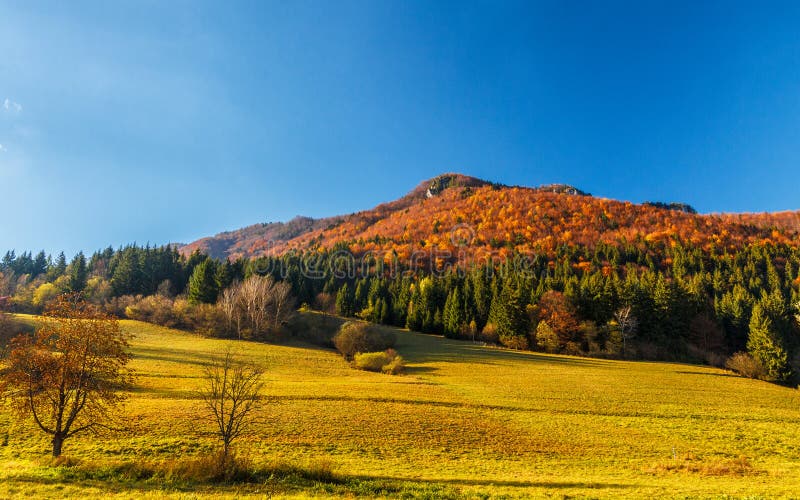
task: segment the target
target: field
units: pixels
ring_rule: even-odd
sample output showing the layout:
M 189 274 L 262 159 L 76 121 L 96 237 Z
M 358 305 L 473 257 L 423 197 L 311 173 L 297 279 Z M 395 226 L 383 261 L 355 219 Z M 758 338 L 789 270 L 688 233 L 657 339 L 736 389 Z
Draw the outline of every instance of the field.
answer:
M 280 345 L 208 339 L 143 323 L 123 321 L 124 328 L 133 334 L 133 364 L 138 377 L 126 409 L 132 432 L 101 437 L 79 436 L 66 442 L 65 454 L 83 467 L 173 460 L 209 452 L 217 444 L 206 422 L 198 418 L 199 403 L 195 392 L 202 383 L 202 366 L 232 348 L 234 352 L 266 367 L 264 401 L 254 433 L 240 442 L 238 449 L 255 463 L 330 464 L 339 480 L 330 482 L 309 480 L 240 485 L 213 485 L 132 477 L 121 474 L 84 474 L 48 465 L 48 440 L 28 422 L 18 422 L 0 412 L 0 497 L 30 496 L 99 496 L 112 493 L 125 497 L 357 496 L 456 497 L 551 497 L 788 498 L 800 496 L 800 394 L 798 390 L 736 377 L 725 371 L 691 365 L 612 361 L 509 351 L 398 330 L 398 350 L 410 364 L 406 375 L 394 376 L 352 370 L 335 352 L 302 344 Z

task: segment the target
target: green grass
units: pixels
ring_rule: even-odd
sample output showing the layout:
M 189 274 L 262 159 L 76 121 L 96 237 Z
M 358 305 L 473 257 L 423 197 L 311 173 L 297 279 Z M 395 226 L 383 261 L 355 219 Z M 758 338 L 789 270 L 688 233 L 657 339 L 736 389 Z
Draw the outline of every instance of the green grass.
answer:
M 800 493 L 800 394 L 798 390 L 736 377 L 722 370 L 682 364 L 613 361 L 509 351 L 398 330 L 397 350 L 407 362 L 406 375 L 394 376 L 354 370 L 335 352 L 305 345 L 277 345 L 208 339 L 143 323 L 123 321 L 124 328 L 133 334 L 133 367 L 139 375 L 127 407 L 131 433 L 112 436 L 79 436 L 65 443 L 65 455 L 85 464 L 74 469 L 48 466 L 48 441 L 27 422 L 14 422 L 7 413 L 0 413 L 0 443 L 8 426 L 8 442 L 0 448 L 0 496 L 98 496 L 112 493 L 121 496 L 229 497 L 254 496 L 393 496 L 411 498 L 549 497 L 790 498 Z M 217 486 L 118 472 L 130 464 L 160 464 L 210 453 L 217 445 L 206 422 L 198 418 L 199 403 L 194 392 L 201 386 L 202 364 L 219 358 L 230 345 L 240 355 L 266 367 L 264 403 L 252 434 L 239 442 L 238 450 L 264 471 L 296 469 L 298 473 L 279 473 L 261 483 Z M 319 481 L 304 473 L 323 461 L 332 464 L 337 481 Z

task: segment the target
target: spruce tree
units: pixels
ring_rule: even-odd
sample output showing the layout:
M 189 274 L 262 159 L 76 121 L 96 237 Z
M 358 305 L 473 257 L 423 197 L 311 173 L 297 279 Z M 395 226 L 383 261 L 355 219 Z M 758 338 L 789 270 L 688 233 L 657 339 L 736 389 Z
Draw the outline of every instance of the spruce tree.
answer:
M 353 297 L 350 292 L 350 288 L 346 282 L 339 290 L 337 293 L 335 305 L 337 314 L 341 316 L 351 316 L 354 314 L 353 305 Z
M 83 252 L 79 252 L 74 258 L 70 264 L 69 269 L 70 289 L 74 292 L 82 292 L 86 286 L 88 274 L 86 260 Z
M 456 338 L 459 336 L 461 327 L 465 322 L 465 315 L 463 309 L 463 303 L 459 287 L 455 287 L 448 295 L 445 305 L 443 316 L 443 328 L 445 337 Z
M 784 341 L 781 330 L 760 301 L 754 306 L 750 322 L 750 329 L 747 348 L 751 355 L 762 364 L 769 379 L 779 381 L 784 381 L 788 379 L 791 373 L 787 352 L 784 345 Z
M 48 269 L 47 273 L 47 277 L 48 281 L 52 282 L 65 274 L 67 268 L 67 264 L 65 255 L 63 251 L 58 254 L 58 256 L 55 263 Z
M 219 290 L 215 279 L 216 267 L 211 259 L 206 259 L 195 267 L 188 284 L 188 301 L 193 304 L 206 303 L 215 303 Z
M 527 338 L 529 322 L 521 292 L 510 280 L 506 280 L 501 291 L 495 297 L 492 303 L 489 323 L 493 324 L 501 342 L 508 345 L 520 346 L 520 341 Z

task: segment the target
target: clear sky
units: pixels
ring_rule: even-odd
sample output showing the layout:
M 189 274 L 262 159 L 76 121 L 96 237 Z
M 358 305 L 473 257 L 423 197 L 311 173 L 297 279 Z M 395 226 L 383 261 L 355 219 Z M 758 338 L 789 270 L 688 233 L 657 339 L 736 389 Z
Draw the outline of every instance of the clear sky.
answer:
M 507 184 L 569 183 L 597 195 L 634 201 L 685 201 L 703 212 L 800 209 L 800 2 L 549 2 L 319 1 L 288 1 L 0 2 L 0 248 L 75 252 L 128 243 L 185 241 L 258 222 L 286 220 L 296 215 L 323 216 L 353 212 L 402 196 L 421 180 L 453 170 Z

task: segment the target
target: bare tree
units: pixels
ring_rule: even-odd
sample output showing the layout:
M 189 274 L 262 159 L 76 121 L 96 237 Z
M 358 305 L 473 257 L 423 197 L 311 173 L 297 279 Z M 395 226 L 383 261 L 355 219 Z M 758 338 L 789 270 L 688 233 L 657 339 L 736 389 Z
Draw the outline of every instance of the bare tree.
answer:
M 233 304 L 238 303 L 241 313 L 247 320 L 254 334 L 260 333 L 267 329 L 277 329 L 289 318 L 294 311 L 295 300 L 291 292 L 291 284 L 284 282 L 276 282 L 271 276 L 264 276 L 254 275 L 245 280 L 242 284 L 235 287 L 233 291 L 227 292 L 236 294 L 237 300 L 233 302 L 232 297 L 226 297 L 223 293 L 223 301 L 220 305 L 227 316 L 227 308 L 234 308 Z
M 213 421 L 216 428 L 215 432 L 223 442 L 223 460 L 228 458 L 232 442 L 244 432 L 251 423 L 253 413 L 257 407 L 259 395 L 262 385 L 262 370 L 254 365 L 236 361 L 230 352 L 227 352 L 223 361 L 206 367 L 205 372 L 206 387 L 201 391 L 201 396 L 208 415 Z
M 267 299 L 268 293 L 273 284 L 274 280 L 270 277 L 255 275 L 250 277 L 243 282 L 240 290 L 242 303 L 246 316 L 254 333 L 260 332 L 267 313 Z
M 638 322 L 637 318 L 633 315 L 631 306 L 628 305 L 615 312 L 614 317 L 618 325 L 622 342 L 622 356 L 625 357 L 626 343 L 637 335 Z
M 241 338 L 242 303 L 241 285 L 239 282 L 235 282 L 223 291 L 218 302 L 218 306 L 225 316 L 228 322 L 228 330 L 232 329 L 232 326 L 235 320 L 237 335 L 240 340 Z
M 127 337 L 121 330 L 117 321 L 81 299 L 76 293 L 61 296 L 49 306 L 40 325 L 34 335 L 21 335 L 12 340 L 7 365 L 0 381 L 0 391 L 9 397 L 16 412 L 20 417 L 32 416 L 34 422 L 44 432 L 52 436 L 52 454 L 56 457 L 61 456 L 64 440 L 82 432 L 93 432 L 106 427 L 118 417 L 119 404 L 125 399 L 118 389 L 131 382 L 131 372 L 125 367 L 129 359 Z
M 291 315 L 294 311 L 295 299 L 292 295 L 291 285 L 286 282 L 279 282 L 274 284 L 268 291 L 268 296 L 267 301 L 273 329 L 278 329 Z

